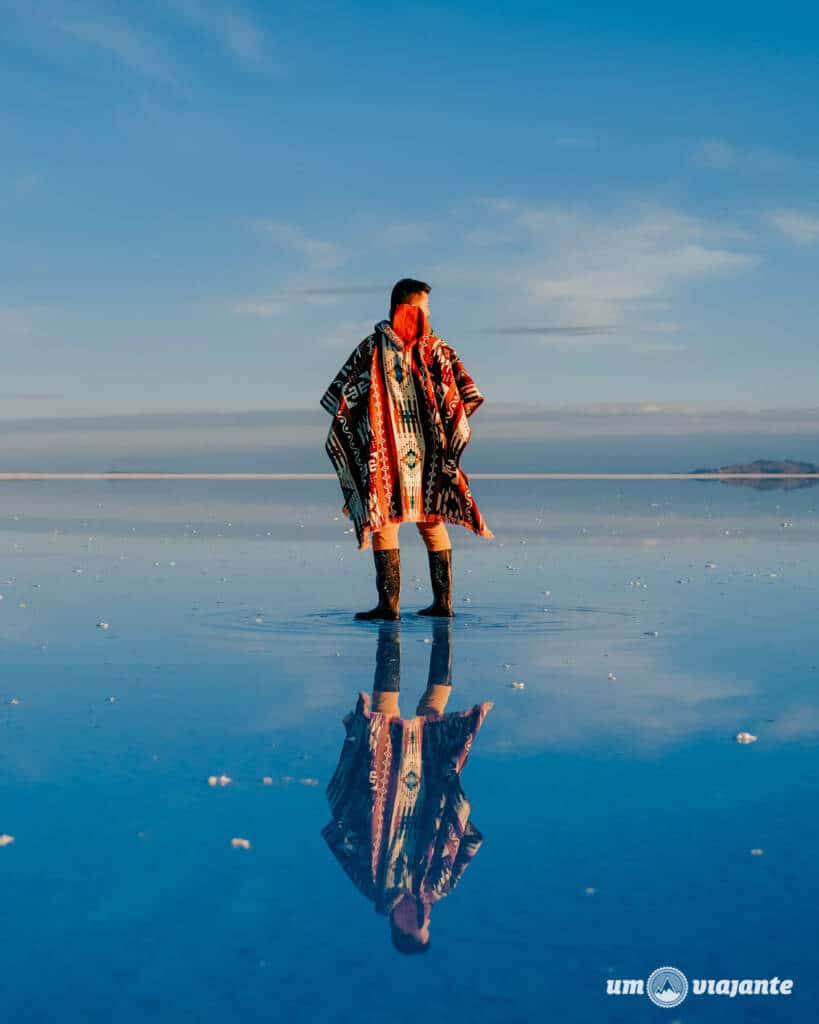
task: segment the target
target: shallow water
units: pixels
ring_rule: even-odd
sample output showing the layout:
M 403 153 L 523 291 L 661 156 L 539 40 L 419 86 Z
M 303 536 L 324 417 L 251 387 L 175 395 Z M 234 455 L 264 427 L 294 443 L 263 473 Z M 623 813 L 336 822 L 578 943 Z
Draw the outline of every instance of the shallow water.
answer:
M 341 719 L 373 683 L 379 627 L 351 620 L 353 611 L 374 603 L 370 552 L 357 553 L 334 483 L 68 482 L 0 484 L 0 832 L 15 838 L 0 849 L 2 1004 L 9 1021 L 253 1020 L 410 1021 L 460 1016 L 483 1021 L 810 1020 L 816 991 L 817 820 L 819 669 L 816 635 L 819 491 L 765 492 L 713 483 L 478 481 L 475 494 L 497 538 L 485 542 L 453 527 L 457 614 L 451 629 L 453 688 L 448 711 L 494 701 L 461 780 L 485 841 L 455 891 L 433 908 L 430 954 L 404 958 L 393 950 L 387 925 L 336 864 L 319 833 L 330 818 L 324 791 L 345 737 Z M 793 977 L 792 997 L 695 997 L 668 1013 L 641 997 L 606 997 L 606 978 L 642 978 L 667 963 L 695 978 Z M 402 711 L 410 715 L 427 679 L 434 624 L 413 614 L 428 598 L 425 554 L 414 528 L 403 526 L 403 616 L 400 627 Z M 744 729 L 760 738 L 746 747 L 733 740 Z M 225 773 L 231 785 L 209 787 L 207 777 Z M 251 849 L 232 848 L 232 837 L 248 838 Z

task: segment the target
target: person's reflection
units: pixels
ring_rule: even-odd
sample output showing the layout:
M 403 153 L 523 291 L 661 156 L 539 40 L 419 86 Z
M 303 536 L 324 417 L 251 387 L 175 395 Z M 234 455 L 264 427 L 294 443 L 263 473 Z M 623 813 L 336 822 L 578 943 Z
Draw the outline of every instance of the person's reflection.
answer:
M 474 739 L 493 703 L 487 701 L 460 712 L 444 712 L 451 693 L 451 620 L 434 622 L 428 681 L 412 718 L 401 718 L 399 706 L 400 666 L 400 623 L 384 622 L 379 629 L 373 697 L 360 692 L 355 710 L 345 717 L 346 736 L 338 765 L 326 789 L 333 820 L 321 832 L 328 845 L 356 887 L 373 902 L 376 912 L 389 916 L 393 944 L 402 953 L 420 953 L 429 950 L 430 906 L 453 891 L 484 838 L 469 819 L 471 809 L 459 781 Z

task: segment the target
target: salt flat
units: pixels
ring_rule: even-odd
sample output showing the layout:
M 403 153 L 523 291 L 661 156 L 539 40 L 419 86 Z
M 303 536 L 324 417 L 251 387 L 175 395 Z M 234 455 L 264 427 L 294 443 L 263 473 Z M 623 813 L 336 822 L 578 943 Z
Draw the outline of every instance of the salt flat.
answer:
M 334 862 L 319 834 L 329 815 L 324 792 L 345 736 L 340 720 L 374 679 L 379 626 L 352 621 L 352 612 L 374 603 L 370 552 L 357 552 L 333 482 L 322 480 L 6 480 L 0 488 L 0 824 L 4 911 L 0 951 L 7 1019 L 73 1021 L 294 1018 L 383 1021 L 383 986 L 360 984 L 362 978 L 388 977 L 392 1020 L 453 1016 L 468 1002 L 482 1020 L 634 1020 L 634 1010 L 605 996 L 606 977 L 640 977 L 666 963 L 701 977 L 793 977 L 795 996 L 765 1003 L 763 1020 L 793 1020 L 800 987 L 817 969 L 812 913 L 819 890 L 815 807 L 819 777 L 819 661 L 815 649 L 819 520 L 816 490 L 764 491 L 691 481 L 483 479 L 477 497 L 496 538 L 488 543 L 453 527 L 456 615 L 451 628 L 454 709 L 494 701 L 462 777 L 484 843 L 457 889 L 434 909 L 430 955 L 403 959 L 392 950 L 387 926 Z M 404 526 L 400 643 L 402 697 L 411 713 L 440 634 L 412 613 L 428 601 L 425 554 L 413 527 Z M 725 1020 L 717 998 L 696 1003 L 697 1020 Z M 753 744 L 735 742 L 741 730 L 758 737 Z

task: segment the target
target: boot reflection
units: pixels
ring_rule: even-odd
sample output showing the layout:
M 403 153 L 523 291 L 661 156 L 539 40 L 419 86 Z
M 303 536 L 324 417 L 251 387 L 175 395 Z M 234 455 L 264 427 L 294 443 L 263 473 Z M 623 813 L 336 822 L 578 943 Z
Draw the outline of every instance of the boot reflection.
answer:
M 460 777 L 474 740 L 492 704 L 486 701 L 462 711 L 445 712 L 452 689 L 452 620 L 434 622 L 427 685 L 412 718 L 400 717 L 400 624 L 386 621 L 379 629 L 373 696 L 360 692 L 356 708 L 344 718 L 346 736 L 337 767 L 326 789 L 333 820 L 322 830 L 323 837 L 353 884 L 373 903 L 376 912 L 389 917 L 393 946 L 404 954 L 420 953 L 429 950 L 431 906 L 454 890 L 482 842 L 482 836 L 470 819 L 471 807 L 461 786 Z

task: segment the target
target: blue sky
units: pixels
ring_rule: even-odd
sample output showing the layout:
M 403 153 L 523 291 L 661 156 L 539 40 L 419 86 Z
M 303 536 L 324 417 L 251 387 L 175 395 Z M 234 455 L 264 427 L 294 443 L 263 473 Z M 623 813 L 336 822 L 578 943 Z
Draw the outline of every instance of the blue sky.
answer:
M 819 266 L 819 80 L 817 15 L 786 5 L 617 5 L 229 3 L 219 0 L 144 0 L 138 3 L 1 0 L 0 86 L 3 142 L 0 152 L 0 332 L 2 419 L 315 407 L 328 378 L 384 311 L 390 284 L 406 273 L 432 282 L 432 326 L 455 346 L 491 401 L 624 410 L 808 409 L 816 406 L 816 283 Z

